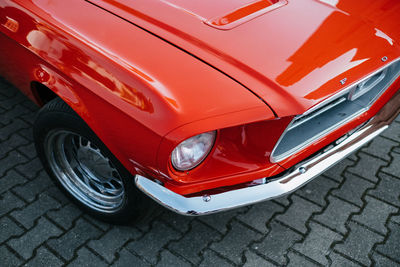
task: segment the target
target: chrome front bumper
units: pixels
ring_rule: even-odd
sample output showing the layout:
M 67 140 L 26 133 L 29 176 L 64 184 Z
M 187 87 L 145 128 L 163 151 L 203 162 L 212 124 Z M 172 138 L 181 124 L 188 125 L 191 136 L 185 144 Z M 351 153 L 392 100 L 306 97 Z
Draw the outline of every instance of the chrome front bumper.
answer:
M 183 215 L 204 215 L 248 205 L 267 200 L 283 196 L 292 192 L 306 184 L 322 173 L 377 136 L 384 131 L 400 112 L 400 90 L 379 112 L 377 115 L 364 125 L 350 134 L 347 138 L 340 142 L 338 141 L 325 151 L 318 154 L 312 158 L 300 163 L 289 172 L 278 178 L 271 181 L 265 178 L 266 183 L 239 189 L 235 189 L 221 193 L 209 195 L 191 197 L 187 197 L 177 194 L 161 185 L 137 174 L 135 180 L 137 187 L 160 204 L 171 210 Z

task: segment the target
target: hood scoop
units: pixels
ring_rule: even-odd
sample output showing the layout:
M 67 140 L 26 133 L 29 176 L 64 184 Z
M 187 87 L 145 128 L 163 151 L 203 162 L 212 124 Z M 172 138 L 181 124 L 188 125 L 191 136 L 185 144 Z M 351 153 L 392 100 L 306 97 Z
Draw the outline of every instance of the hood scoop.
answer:
M 210 26 L 222 30 L 228 30 L 238 26 L 246 22 L 264 14 L 287 4 L 287 0 L 258 0 L 245 5 L 227 13 L 222 16 L 218 16 L 204 22 Z
M 159 0 L 162 2 L 176 9 L 183 11 L 196 17 L 203 21 L 207 25 L 220 30 L 228 30 L 233 28 L 246 22 L 287 4 L 287 0 L 217 0 L 219 1 L 211 0 L 192 1 L 182 0 Z

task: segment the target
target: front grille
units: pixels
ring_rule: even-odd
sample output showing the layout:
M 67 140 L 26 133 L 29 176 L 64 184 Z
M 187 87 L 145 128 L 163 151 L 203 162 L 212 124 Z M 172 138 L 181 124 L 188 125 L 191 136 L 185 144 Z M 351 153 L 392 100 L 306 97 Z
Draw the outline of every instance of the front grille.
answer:
M 301 115 L 295 117 L 283 134 L 272 152 L 271 159 L 272 162 L 278 162 L 283 160 L 294 154 L 319 139 L 360 115 L 368 110 L 384 91 L 396 80 L 400 73 L 400 60 L 397 60 L 384 68 L 368 76 L 358 83 L 346 89 L 311 109 Z

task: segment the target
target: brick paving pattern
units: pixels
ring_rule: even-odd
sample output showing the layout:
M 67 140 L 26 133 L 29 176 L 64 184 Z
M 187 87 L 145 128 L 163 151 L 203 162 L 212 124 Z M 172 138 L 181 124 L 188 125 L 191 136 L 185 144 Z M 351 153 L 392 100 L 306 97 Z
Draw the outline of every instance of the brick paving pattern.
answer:
M 163 210 L 148 222 L 129 226 L 113 226 L 95 220 L 82 212 L 62 195 L 46 175 L 35 153 L 31 133 L 31 126 L 37 107 L 11 85 L 0 78 L 0 266 L 129 266 L 275 266 L 279 265 L 298 266 L 400 266 L 400 121 L 399 117 L 386 132 L 300 190 L 286 197 L 218 214 L 201 217 L 185 217 Z

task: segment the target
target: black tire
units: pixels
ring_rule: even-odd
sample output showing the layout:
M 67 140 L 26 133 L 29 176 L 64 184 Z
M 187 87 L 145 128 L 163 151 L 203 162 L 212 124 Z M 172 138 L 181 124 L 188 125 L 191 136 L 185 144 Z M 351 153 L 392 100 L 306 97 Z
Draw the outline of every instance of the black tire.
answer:
M 38 113 L 34 123 L 33 132 L 37 153 L 43 165 L 53 182 L 74 202 L 85 211 L 94 217 L 100 220 L 117 224 L 125 224 L 129 222 L 141 220 L 147 217 L 153 212 L 156 204 L 135 187 L 134 178 L 116 158 L 82 119 L 64 102 L 60 99 L 56 98 L 45 105 Z M 84 190 L 98 191 L 100 204 L 101 194 L 108 202 L 108 198 L 113 199 L 114 206 L 105 201 L 102 209 L 96 201 L 92 200 L 93 192 Z M 96 177 L 107 178 L 110 172 L 112 177 L 109 182 L 102 184 L 97 180 L 86 177 Z M 108 164 L 109 165 L 102 175 L 98 175 L 101 171 L 93 171 L 85 165 L 91 166 L 95 169 Z M 50 152 L 55 150 L 62 141 L 66 143 L 62 145 L 63 153 Z M 79 181 L 67 177 L 79 177 L 83 172 L 86 176 Z M 64 166 L 66 161 L 70 163 L 71 168 L 58 168 L 57 165 Z M 79 159 L 79 152 L 84 155 Z M 68 143 L 74 148 L 69 149 Z M 70 161 L 62 159 L 68 159 L 70 154 Z M 61 153 L 65 157 L 59 157 Z M 81 164 L 84 160 L 87 164 Z M 107 160 L 100 158 L 104 156 Z M 67 179 L 71 179 L 70 184 Z M 105 191 L 100 191 L 99 187 Z M 107 195 L 109 190 L 111 195 Z M 101 160 L 101 164 L 97 164 Z

